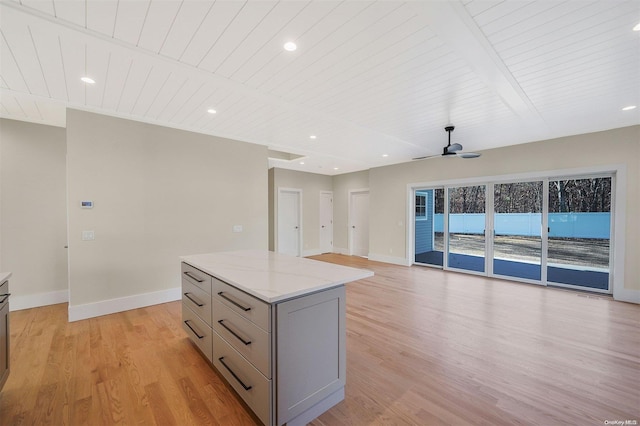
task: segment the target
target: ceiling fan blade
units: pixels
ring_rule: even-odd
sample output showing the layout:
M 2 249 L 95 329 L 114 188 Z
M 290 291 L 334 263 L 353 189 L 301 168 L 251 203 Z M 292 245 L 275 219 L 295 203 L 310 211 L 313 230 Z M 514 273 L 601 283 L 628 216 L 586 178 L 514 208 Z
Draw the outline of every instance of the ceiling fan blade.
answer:
M 447 152 L 454 152 L 461 151 L 463 148 L 461 144 L 457 143 L 454 143 L 449 146 L 447 146 Z
M 468 152 L 460 152 L 456 155 L 464 159 L 468 159 L 477 158 L 481 156 L 481 154 L 480 153 Z
M 432 155 L 430 156 L 424 156 L 412 158 L 412 160 L 419 160 L 428 159 L 440 156 L 438 155 Z

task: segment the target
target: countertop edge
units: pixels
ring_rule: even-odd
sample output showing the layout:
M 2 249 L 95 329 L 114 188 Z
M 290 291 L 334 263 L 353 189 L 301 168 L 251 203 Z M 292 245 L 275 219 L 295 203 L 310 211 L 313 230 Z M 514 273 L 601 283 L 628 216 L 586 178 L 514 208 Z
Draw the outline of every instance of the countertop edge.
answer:
M 310 261 L 325 263 L 328 267 L 333 266 L 349 269 L 352 274 L 346 274 L 343 278 L 333 281 L 320 283 L 309 287 L 270 296 L 261 292 L 256 288 L 251 288 L 222 274 L 218 271 L 214 271 L 208 267 L 199 262 L 190 255 L 179 256 L 179 260 L 216 278 L 266 303 L 273 304 L 279 303 L 299 297 L 341 286 L 347 283 L 370 277 L 375 274 L 371 271 L 366 269 L 356 268 L 348 266 L 319 261 L 312 259 L 306 259 Z

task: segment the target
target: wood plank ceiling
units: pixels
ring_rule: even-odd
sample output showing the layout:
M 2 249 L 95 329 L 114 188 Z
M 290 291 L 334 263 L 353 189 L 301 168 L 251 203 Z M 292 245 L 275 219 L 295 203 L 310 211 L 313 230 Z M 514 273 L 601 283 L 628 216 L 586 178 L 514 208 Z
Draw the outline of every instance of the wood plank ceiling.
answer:
M 65 126 L 65 107 L 69 107 L 260 144 L 305 157 L 294 161 L 270 160 L 275 166 L 331 175 L 410 160 L 414 157 L 439 153 L 447 138 L 443 126 L 452 121 L 457 127 L 452 137 L 470 151 L 639 124 L 640 110 L 622 111 L 623 106 L 640 105 L 640 31 L 632 31 L 640 21 L 640 2 L 611 0 L 587 1 L 365 1 L 43 0 L 3 1 L 0 6 L 0 117 L 60 126 Z M 282 49 L 286 41 L 294 41 L 298 47 L 293 53 Z M 97 82 L 89 86 L 79 79 L 88 75 Z

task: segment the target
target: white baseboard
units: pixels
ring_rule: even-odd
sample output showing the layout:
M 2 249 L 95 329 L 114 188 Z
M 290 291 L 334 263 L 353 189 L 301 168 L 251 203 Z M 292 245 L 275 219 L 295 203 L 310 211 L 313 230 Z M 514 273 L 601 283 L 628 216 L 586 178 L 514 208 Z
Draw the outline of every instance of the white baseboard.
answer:
M 334 247 L 333 249 L 333 253 L 345 255 L 349 255 L 349 252 L 347 248 Z
M 179 300 L 181 299 L 181 287 L 176 287 L 170 289 L 107 300 L 81 305 L 69 306 L 68 312 L 69 322 L 130 310 L 158 304 Z
M 369 260 L 387 263 L 404 266 L 411 266 L 411 263 L 405 258 L 375 254 L 370 253 L 368 257 Z
M 56 304 L 69 302 L 69 293 L 67 289 L 42 293 L 26 295 L 15 295 L 10 297 L 10 311 L 15 311 Z
M 304 250 L 302 256 L 303 257 L 314 256 L 319 255 L 323 253 L 321 250 L 322 249 L 316 248 L 318 249 Z

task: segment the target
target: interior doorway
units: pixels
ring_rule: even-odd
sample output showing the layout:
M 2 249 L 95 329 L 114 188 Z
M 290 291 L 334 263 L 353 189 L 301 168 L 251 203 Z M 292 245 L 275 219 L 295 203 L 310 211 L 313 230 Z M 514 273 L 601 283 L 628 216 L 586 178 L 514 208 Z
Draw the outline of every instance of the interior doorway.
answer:
M 302 189 L 279 188 L 278 192 L 277 221 L 278 225 L 277 240 L 277 252 L 279 253 L 297 256 L 301 255 L 300 250 L 302 246 L 302 231 L 301 227 L 302 221 L 302 214 L 301 205 Z
M 323 253 L 329 253 L 333 251 L 333 192 L 329 191 L 320 191 L 320 201 L 319 222 L 320 220 L 319 239 L 320 251 Z
M 355 190 L 349 192 L 349 216 L 350 254 L 358 256 L 368 257 L 369 253 L 369 189 Z

